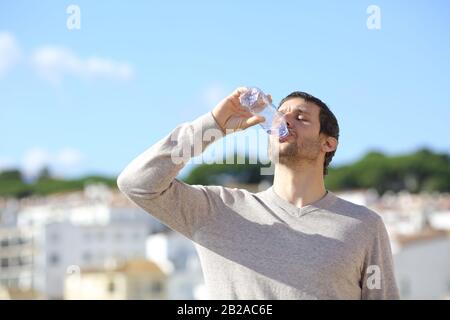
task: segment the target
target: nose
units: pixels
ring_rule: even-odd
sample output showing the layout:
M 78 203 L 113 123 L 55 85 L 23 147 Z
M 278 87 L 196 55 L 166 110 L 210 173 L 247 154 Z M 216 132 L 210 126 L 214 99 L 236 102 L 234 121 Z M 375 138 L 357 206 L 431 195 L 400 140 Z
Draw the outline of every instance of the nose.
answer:
M 293 128 L 293 122 L 294 118 L 293 120 L 293 114 L 290 112 L 287 113 L 285 113 L 284 116 L 287 126 L 289 129 Z
M 291 122 L 292 123 L 290 119 L 286 118 L 286 122 L 287 126 L 289 129 L 292 128 Z

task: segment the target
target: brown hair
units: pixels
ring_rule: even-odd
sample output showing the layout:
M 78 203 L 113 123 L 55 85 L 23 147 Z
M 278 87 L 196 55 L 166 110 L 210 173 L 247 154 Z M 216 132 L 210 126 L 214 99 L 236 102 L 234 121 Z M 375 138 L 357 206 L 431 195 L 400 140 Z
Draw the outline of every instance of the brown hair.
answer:
M 324 133 L 325 135 L 339 139 L 339 127 L 338 122 L 335 116 L 324 102 L 317 98 L 307 93 L 299 91 L 294 91 L 281 100 L 279 107 L 286 101 L 293 98 L 303 98 L 305 101 L 313 103 L 320 108 L 319 116 L 320 128 L 320 133 Z M 336 151 L 336 150 L 326 153 L 324 163 L 323 174 L 327 175 L 328 171 L 328 167 Z

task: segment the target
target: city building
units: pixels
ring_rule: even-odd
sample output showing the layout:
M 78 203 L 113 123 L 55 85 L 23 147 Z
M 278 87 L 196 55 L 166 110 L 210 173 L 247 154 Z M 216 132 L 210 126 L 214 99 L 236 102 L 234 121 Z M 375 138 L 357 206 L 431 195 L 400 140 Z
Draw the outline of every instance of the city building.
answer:
M 193 242 L 177 232 L 169 231 L 168 232 L 160 233 L 149 236 L 146 243 L 146 258 L 156 262 L 169 274 L 168 287 L 168 295 L 169 299 L 207 299 L 206 295 L 203 275 L 198 255 Z
M 167 299 L 167 276 L 156 263 L 148 260 L 140 259 L 135 260 L 131 260 L 116 267 L 86 270 L 81 269 L 79 273 L 77 272 L 66 276 L 65 283 L 64 298 L 69 300 L 73 299 L 84 300 L 134 300 L 143 299 L 147 300 L 160 299 Z
M 418 233 L 411 235 L 396 236 L 394 242 L 397 248 L 396 252 L 393 255 L 396 277 L 400 293 L 402 299 L 448 299 L 450 296 L 450 231 L 439 231 L 432 229 L 428 229 Z
M 63 299 L 64 280 L 68 270 L 74 266 L 82 268 L 102 268 L 110 261 L 126 262 L 131 259 L 144 258 L 146 253 L 146 239 L 150 233 L 166 230 L 165 226 L 141 209 L 133 205 L 119 193 L 111 194 L 103 189 L 90 188 L 81 193 L 73 193 L 42 198 L 24 200 L 17 209 L 15 223 L 0 226 L 0 265 L 1 269 L 0 282 L 10 290 L 27 291 L 35 291 L 49 299 Z

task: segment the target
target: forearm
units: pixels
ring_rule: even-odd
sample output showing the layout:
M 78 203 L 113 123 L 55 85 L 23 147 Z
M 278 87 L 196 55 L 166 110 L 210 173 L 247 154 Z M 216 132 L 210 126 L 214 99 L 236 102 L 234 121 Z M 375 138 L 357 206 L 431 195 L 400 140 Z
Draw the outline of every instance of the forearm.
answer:
M 156 197 L 169 188 L 170 185 L 189 159 L 202 153 L 209 144 L 223 136 L 223 132 L 210 112 L 191 122 L 180 125 L 167 136 L 141 154 L 130 163 L 120 174 L 117 180 L 118 188 L 128 196 L 132 198 L 141 198 L 150 199 Z

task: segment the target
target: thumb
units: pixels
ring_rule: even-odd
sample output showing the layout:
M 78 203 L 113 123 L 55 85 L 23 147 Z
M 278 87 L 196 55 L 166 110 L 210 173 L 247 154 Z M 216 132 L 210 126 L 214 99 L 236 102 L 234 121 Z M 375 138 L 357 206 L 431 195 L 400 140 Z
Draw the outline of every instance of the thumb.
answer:
M 245 129 L 247 128 L 263 122 L 265 121 L 265 118 L 261 116 L 255 115 L 254 115 L 245 120 L 243 124 L 243 129 Z

